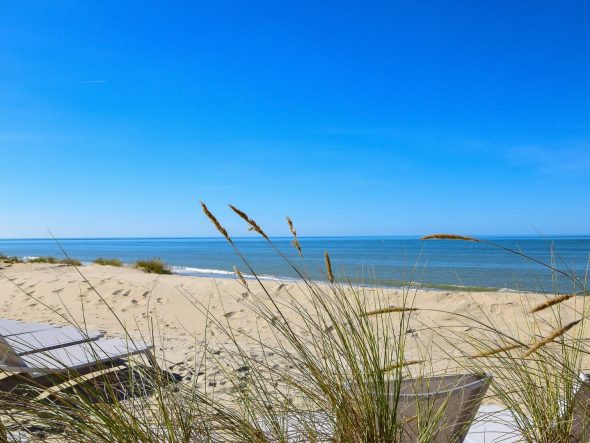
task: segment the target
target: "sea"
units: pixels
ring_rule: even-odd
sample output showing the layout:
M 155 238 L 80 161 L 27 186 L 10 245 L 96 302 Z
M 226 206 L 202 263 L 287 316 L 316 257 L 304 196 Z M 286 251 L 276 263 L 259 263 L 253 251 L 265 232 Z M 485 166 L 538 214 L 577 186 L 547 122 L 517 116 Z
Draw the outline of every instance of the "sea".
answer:
M 299 239 L 302 249 L 302 259 L 291 243 L 292 238 L 271 238 L 272 245 L 259 238 L 235 238 L 235 249 L 222 238 L 124 238 L 0 239 L 0 253 L 27 258 L 43 256 L 64 257 L 64 253 L 87 264 L 98 257 L 117 258 L 128 264 L 133 264 L 136 260 L 158 258 L 170 265 L 174 273 L 190 276 L 224 278 L 234 278 L 234 265 L 250 279 L 253 273 L 264 279 L 291 280 L 300 278 L 292 266 L 313 280 L 326 280 L 325 251 L 328 251 L 334 275 L 338 280 L 355 285 L 390 287 L 420 287 L 425 289 L 454 290 L 467 289 L 471 290 L 565 292 L 578 291 L 585 284 L 590 252 L 590 236 L 564 236 L 557 237 L 480 237 L 485 240 L 528 256 L 529 258 L 483 243 L 447 240 L 422 240 L 418 237 L 303 237 Z M 567 277 L 538 262 L 544 263 L 571 276 Z M 574 278 L 578 281 L 577 286 L 573 283 Z

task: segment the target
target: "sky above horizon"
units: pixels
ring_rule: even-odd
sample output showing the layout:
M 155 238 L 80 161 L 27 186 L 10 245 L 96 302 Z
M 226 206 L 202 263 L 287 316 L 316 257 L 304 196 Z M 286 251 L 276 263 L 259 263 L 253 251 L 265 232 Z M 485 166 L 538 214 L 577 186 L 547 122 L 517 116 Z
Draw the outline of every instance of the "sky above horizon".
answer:
M 231 203 L 244 210 L 272 235 L 289 234 L 283 217 L 291 215 L 301 235 L 419 235 L 437 232 L 469 234 L 589 234 L 590 150 L 590 2 L 306 2 L 145 2 L 3 1 L 0 12 L 0 238 L 46 237 L 48 228 L 57 237 L 176 236 L 210 236 L 216 233 L 197 205 L 202 199 L 235 236 L 249 233 L 225 204 Z

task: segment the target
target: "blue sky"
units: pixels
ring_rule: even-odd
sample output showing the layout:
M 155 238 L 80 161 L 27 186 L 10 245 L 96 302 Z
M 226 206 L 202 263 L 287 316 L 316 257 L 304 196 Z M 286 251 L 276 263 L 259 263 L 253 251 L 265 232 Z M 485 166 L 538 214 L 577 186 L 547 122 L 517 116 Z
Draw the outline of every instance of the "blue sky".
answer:
M 2 1 L 0 12 L 0 237 L 43 237 L 48 227 L 56 236 L 189 236 L 216 235 L 196 206 L 203 199 L 236 236 L 248 233 L 224 205 L 230 202 L 245 210 L 273 235 L 287 234 L 283 216 L 291 215 L 302 235 L 406 235 L 445 231 L 468 234 L 589 234 L 590 146 L 590 7 L 588 2 L 255 2 L 128 2 L 26 1 Z

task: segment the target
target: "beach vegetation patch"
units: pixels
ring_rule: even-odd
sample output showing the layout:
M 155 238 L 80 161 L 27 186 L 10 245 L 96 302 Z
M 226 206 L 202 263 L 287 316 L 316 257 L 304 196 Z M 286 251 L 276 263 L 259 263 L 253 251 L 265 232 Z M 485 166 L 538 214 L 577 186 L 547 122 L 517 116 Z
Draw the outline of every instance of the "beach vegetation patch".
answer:
M 66 258 L 68 259 L 63 259 L 58 262 L 61 264 L 63 264 L 73 266 L 82 266 L 82 262 L 78 259 L 72 258 Z
M 59 260 L 56 258 L 52 256 L 43 256 L 39 257 L 36 257 L 28 259 L 28 263 L 39 263 L 54 264 L 58 264 Z
M 169 265 L 168 265 L 159 259 L 153 259 L 149 260 L 140 260 L 135 263 L 135 267 L 140 269 L 147 273 L 162 274 L 172 274 L 172 272 Z
M 12 264 L 19 263 L 23 263 L 23 261 L 20 257 L 14 256 L 8 256 L 1 253 L 0 254 L 0 261 L 6 263 Z
M 99 257 L 94 260 L 93 263 L 100 265 L 107 266 L 122 267 L 123 265 L 122 261 L 120 259 L 112 258 L 107 258 Z
M 40 257 L 35 257 L 27 260 L 28 263 L 35 263 L 56 264 L 60 264 L 74 266 L 82 266 L 82 262 L 80 260 L 73 258 L 58 259 L 52 256 L 44 256 Z

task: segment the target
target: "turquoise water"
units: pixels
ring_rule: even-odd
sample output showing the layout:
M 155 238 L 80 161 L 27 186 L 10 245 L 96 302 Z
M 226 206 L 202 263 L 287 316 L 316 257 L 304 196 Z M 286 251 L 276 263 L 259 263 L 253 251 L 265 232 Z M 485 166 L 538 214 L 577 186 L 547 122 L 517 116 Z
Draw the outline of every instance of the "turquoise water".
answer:
M 412 281 L 431 288 L 445 288 L 468 287 L 476 289 L 492 288 L 496 289 L 548 291 L 554 290 L 556 283 L 562 291 L 572 291 L 572 283 L 563 277 L 553 282 L 551 273 L 540 265 L 483 244 L 457 241 L 422 241 L 415 237 L 309 237 L 300 239 L 305 259 L 303 265 L 291 246 L 289 238 L 273 238 L 278 248 L 296 263 L 304 267 L 311 278 L 321 280 L 324 276 L 324 249 L 329 251 L 335 274 L 342 279 L 346 278 L 354 282 L 387 286 L 402 286 Z M 127 263 L 146 258 L 159 258 L 173 266 L 175 272 L 188 275 L 231 277 L 234 264 L 246 273 L 244 264 L 224 239 L 212 238 L 118 238 L 114 239 L 63 239 L 57 240 L 70 256 L 88 263 L 97 257 L 118 258 Z M 558 268 L 574 272 L 583 280 L 586 270 L 590 249 L 590 236 L 545 238 L 521 237 L 486 237 L 503 246 L 518 249 L 534 258 L 549 262 L 553 259 Z M 266 277 L 286 279 L 296 277 L 290 269 L 264 241 L 256 238 L 236 239 L 237 245 L 257 273 Z M 55 241 L 50 239 L 0 240 L 0 253 L 28 257 L 51 255 L 58 257 L 64 256 Z

